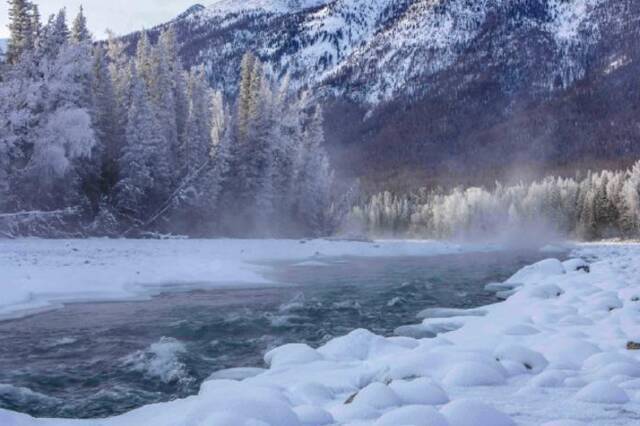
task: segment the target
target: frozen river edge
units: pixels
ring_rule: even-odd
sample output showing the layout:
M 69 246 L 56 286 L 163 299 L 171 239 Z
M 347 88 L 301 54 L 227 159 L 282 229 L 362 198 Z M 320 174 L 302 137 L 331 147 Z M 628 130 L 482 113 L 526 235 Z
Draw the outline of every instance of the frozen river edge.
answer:
M 277 240 L 193 239 L 158 240 L 106 239 L 65 240 L 28 239 L 9 240 L 0 240 L 0 320 L 16 318 L 36 312 L 62 307 L 63 303 L 105 301 L 119 301 L 143 299 L 164 292 L 200 289 L 243 288 L 286 285 L 267 281 L 262 273 L 267 269 L 255 263 L 286 260 L 317 263 L 328 257 L 349 256 L 373 257 L 390 256 L 424 256 L 496 250 L 499 246 L 488 244 L 457 244 L 433 241 L 385 241 L 371 242 L 316 240 Z
M 266 355 L 269 371 L 246 370 L 244 381 L 214 379 L 204 383 L 198 396 L 141 408 L 111 419 L 78 421 L 38 419 L 0 409 L 0 425 L 133 425 L 147 423 L 157 425 L 434 425 L 464 426 L 469 425 L 625 425 L 640 421 L 640 351 L 631 350 L 640 339 L 640 245 L 627 244 L 579 245 L 572 255 L 591 261 L 588 273 L 582 260 L 559 261 L 550 259 L 520 270 L 501 287 L 515 289 L 507 301 L 469 312 L 434 310 L 422 313 L 425 318 L 420 328 L 450 330 L 433 339 L 385 338 L 360 329 L 315 349 L 299 344 L 281 346 Z M 55 306 L 62 301 L 104 300 L 147 296 L 165 288 L 164 284 L 203 282 L 202 286 L 266 284 L 255 267 L 248 267 L 249 262 L 271 259 L 302 259 L 350 255 L 375 256 L 447 254 L 496 248 L 429 242 L 389 242 L 363 243 L 318 241 L 239 241 L 235 240 L 154 242 L 115 240 L 60 241 L 22 240 L 0 242 L 1 300 L 3 314 Z

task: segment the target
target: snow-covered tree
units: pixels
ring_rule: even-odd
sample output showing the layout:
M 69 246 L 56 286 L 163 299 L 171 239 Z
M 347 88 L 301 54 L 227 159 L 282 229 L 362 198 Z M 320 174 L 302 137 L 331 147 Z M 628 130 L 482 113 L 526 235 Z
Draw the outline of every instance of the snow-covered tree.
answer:
M 189 76 L 188 89 L 189 109 L 185 132 L 184 143 L 182 148 L 181 157 L 184 161 L 181 165 L 184 176 L 189 176 L 203 164 L 208 160 L 211 149 L 211 114 L 209 109 L 211 104 L 210 90 L 206 81 L 203 68 L 193 69 Z
M 133 223 L 140 223 L 151 210 L 149 203 L 154 184 L 152 165 L 150 160 L 153 155 L 153 147 L 159 143 L 155 127 L 156 123 L 155 118 L 149 99 L 145 82 L 134 67 L 132 67 L 131 76 L 132 85 L 131 102 L 129 109 L 126 132 L 126 143 L 122 150 L 122 154 L 119 161 L 120 179 L 116 187 L 116 206 L 120 214 Z
M 168 66 L 168 72 L 170 76 L 174 105 L 173 110 L 174 110 L 177 139 L 176 146 L 178 150 L 184 143 L 186 125 L 189 112 L 189 101 L 187 91 L 187 84 L 185 76 L 185 71 L 179 55 L 179 46 L 176 33 L 174 26 L 171 26 L 160 35 L 158 43 L 158 48 L 162 51 Z
M 304 133 L 304 146 L 302 154 L 300 173 L 297 179 L 299 187 L 298 211 L 300 220 L 307 228 L 317 235 L 327 232 L 326 218 L 331 201 L 331 191 L 333 176 L 324 146 L 323 113 L 321 108 L 317 106 Z
M 9 0 L 9 24 L 10 38 L 8 43 L 6 55 L 8 63 L 16 63 L 24 52 L 33 49 L 36 34 L 34 32 L 33 5 L 27 0 Z
M 90 42 L 92 38 L 91 34 L 87 27 L 87 21 L 84 15 L 83 7 L 81 5 L 79 11 L 74 21 L 72 26 L 71 35 L 71 40 L 77 43 L 81 43 Z
M 92 110 L 93 121 L 99 148 L 97 154 L 100 158 L 101 168 L 100 184 L 104 195 L 109 194 L 116 183 L 118 178 L 118 161 L 122 144 L 121 132 L 119 128 L 120 124 L 118 113 L 118 103 L 110 71 L 108 66 L 106 53 L 103 47 L 99 45 L 94 49 L 93 57 L 92 78 L 91 82 Z

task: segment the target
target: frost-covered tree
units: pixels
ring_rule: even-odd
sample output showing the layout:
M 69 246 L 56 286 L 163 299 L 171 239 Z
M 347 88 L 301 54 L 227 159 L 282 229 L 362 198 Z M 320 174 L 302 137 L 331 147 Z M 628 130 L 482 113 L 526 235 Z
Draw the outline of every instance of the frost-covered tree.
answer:
M 3 143 L 9 153 L 8 180 L 11 187 L 13 209 L 32 210 L 58 209 L 70 205 L 83 206 L 86 200 L 81 184 L 82 178 L 78 167 L 90 157 L 95 143 L 86 86 L 90 72 L 90 56 L 85 48 L 70 46 L 66 38 L 64 13 L 60 12 L 43 30 L 37 48 L 23 52 L 20 58 L 12 67 L 9 80 L 1 88 L 8 95 L 3 97 L 3 108 L 8 110 L 8 118 L 3 127 Z
M 120 179 L 116 187 L 116 206 L 120 214 L 128 220 L 134 223 L 140 223 L 151 210 L 149 204 L 154 184 L 152 165 L 153 149 L 159 142 L 155 126 L 155 117 L 149 99 L 145 82 L 142 77 L 138 75 L 136 68 L 132 65 L 131 78 L 132 86 L 131 97 L 126 130 L 126 143 L 122 150 L 122 154 L 119 161 Z
M 108 195 L 117 182 L 118 176 L 118 161 L 122 144 L 122 133 L 119 128 L 120 124 L 118 113 L 118 102 L 108 65 L 106 51 L 99 45 L 94 48 L 91 86 L 93 123 L 99 148 L 98 153 L 101 169 L 100 185 L 102 189 L 102 195 Z
M 179 47 L 175 27 L 171 26 L 160 35 L 158 43 L 158 47 L 163 53 L 168 68 L 172 89 L 172 93 L 174 104 L 173 109 L 175 117 L 176 134 L 177 139 L 176 146 L 179 149 L 184 143 L 186 125 L 189 112 L 189 102 L 187 90 L 186 74 L 179 55 Z
M 77 43 L 81 43 L 90 42 L 92 38 L 91 34 L 87 27 L 87 21 L 82 7 L 81 5 L 79 11 L 74 21 L 72 26 L 71 35 L 71 40 Z
M 153 84 L 153 71 L 154 66 L 153 61 L 153 51 L 152 46 L 146 31 L 142 31 L 136 46 L 135 63 L 138 75 L 145 81 L 147 87 L 151 87 Z
M 189 176 L 203 164 L 207 161 L 211 150 L 211 114 L 209 110 L 211 103 L 210 90 L 206 81 L 204 72 L 202 68 L 192 70 L 189 76 L 188 86 L 189 111 L 186 125 L 182 156 L 183 161 L 182 168 L 184 176 Z
M 9 23 L 10 39 L 9 39 L 6 53 L 8 62 L 13 64 L 16 63 L 24 52 L 33 49 L 36 34 L 34 32 L 33 5 L 27 0 L 9 0 Z
M 256 65 L 257 58 L 250 52 L 248 52 L 242 57 L 240 79 L 236 118 L 237 132 L 236 130 L 237 136 L 242 141 L 247 135 L 248 121 L 249 121 L 251 104 L 254 93 L 252 84 L 255 80 L 254 71 L 261 66 L 258 62 L 257 67 Z
M 112 34 L 114 33 L 109 33 L 107 51 L 108 67 L 114 93 L 115 99 L 116 114 L 117 118 L 114 124 L 115 137 L 121 145 L 125 139 L 125 131 L 127 123 L 128 113 L 128 106 L 130 105 L 131 87 L 131 68 L 129 60 L 125 53 L 125 45 Z
M 176 113 L 176 103 L 174 87 L 174 75 L 171 68 L 170 59 L 162 45 L 157 45 L 151 48 L 150 71 L 147 81 L 150 96 L 153 103 L 159 133 L 163 140 L 162 146 L 157 146 L 163 158 L 162 162 L 167 174 L 159 177 L 168 185 L 175 185 L 178 176 L 174 173 L 176 168 L 175 159 L 179 149 L 178 129 Z M 144 49 L 144 46 L 139 46 L 139 49 Z
M 331 205 L 331 172 L 323 145 L 321 114 L 307 114 L 315 109 L 313 104 L 290 89 L 286 77 L 281 84 L 274 83 L 269 70 L 253 55 L 247 53 L 240 73 L 241 87 L 233 108 L 228 108 L 221 93 L 212 93 L 204 68 L 185 71 L 179 57 L 179 44 L 173 27 L 162 33 L 154 46 L 145 33 L 141 33 L 133 57 L 126 43 L 110 34 L 109 42 L 93 45 L 82 8 L 69 30 L 64 9 L 52 17 L 41 27 L 37 10 L 30 2 L 14 2 L 21 25 L 15 25 L 16 46 L 22 46 L 10 64 L 3 68 L 0 90 L 0 212 L 45 211 L 47 215 L 27 226 L 12 226 L 9 234 L 34 232 L 52 235 L 55 228 L 70 226 L 69 231 L 112 236 L 121 231 L 158 230 L 210 236 L 224 232 L 240 235 L 320 234 L 328 230 L 329 216 L 344 208 Z M 72 212 L 76 224 L 59 218 Z M 30 25 L 31 32 L 17 31 Z M 56 217 L 51 225 L 46 218 Z
M 495 188 L 457 188 L 447 192 L 436 190 L 407 195 L 386 193 L 373 195 L 369 200 L 355 207 L 350 216 L 350 221 L 360 224 L 365 231 L 374 235 L 410 235 L 424 237 L 450 237 L 461 236 L 490 237 L 514 235 L 521 237 L 523 232 L 533 229 L 531 239 L 545 233 L 588 240 L 615 237 L 638 237 L 640 214 L 640 165 L 636 164 L 632 169 L 626 171 L 591 173 L 577 179 L 548 177 L 539 181 L 508 186 L 496 184 Z M 399 202 L 405 196 L 411 216 L 408 223 Z
M 40 37 L 42 28 L 41 18 L 38 5 L 36 4 L 32 4 L 31 19 L 31 23 L 34 40 L 34 47 L 37 45 L 39 37 Z
M 299 218 L 306 228 L 318 235 L 327 232 L 327 221 L 326 217 L 331 201 L 331 191 L 333 176 L 324 146 L 323 117 L 322 109 L 318 106 L 313 114 L 304 134 L 304 144 L 298 179 L 298 212 Z

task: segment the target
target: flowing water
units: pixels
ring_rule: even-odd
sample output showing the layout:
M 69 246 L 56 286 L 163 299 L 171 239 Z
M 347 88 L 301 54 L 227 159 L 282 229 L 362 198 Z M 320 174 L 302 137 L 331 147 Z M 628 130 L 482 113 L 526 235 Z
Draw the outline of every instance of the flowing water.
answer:
M 290 342 L 304 342 L 314 346 L 357 328 L 366 328 L 381 335 L 391 335 L 397 326 L 417 323 L 416 313 L 427 307 L 470 308 L 497 302 L 494 294 L 483 289 L 488 282 L 504 280 L 521 267 L 546 257 L 542 253 L 511 251 L 495 253 L 462 254 L 428 257 L 368 258 L 335 258 L 299 263 L 275 263 L 269 276 L 274 282 L 291 284 L 287 287 L 205 291 L 165 294 L 144 302 L 90 303 L 68 305 L 63 309 L 12 321 L 0 322 L 0 407 L 23 412 L 36 416 L 86 418 L 112 416 L 146 404 L 174 399 L 197 393 L 200 385 L 213 371 L 233 367 L 265 367 L 262 358 L 266 350 Z

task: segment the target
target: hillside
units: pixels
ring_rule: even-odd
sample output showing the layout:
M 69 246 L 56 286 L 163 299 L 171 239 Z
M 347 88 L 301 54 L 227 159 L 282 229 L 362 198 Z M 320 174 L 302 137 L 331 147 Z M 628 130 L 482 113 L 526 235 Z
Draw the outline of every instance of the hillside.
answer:
M 335 164 L 346 174 L 363 176 L 383 184 L 423 182 L 425 178 L 446 175 L 454 180 L 503 177 L 515 169 L 569 171 L 577 167 L 629 165 L 640 155 L 640 146 L 636 143 L 640 130 L 635 121 L 640 103 L 638 83 L 639 28 L 640 4 L 631 0 L 545 0 L 523 1 L 491 0 L 378 0 L 367 2 L 352 0 L 254 0 L 242 2 L 223 0 L 206 7 L 195 6 L 174 21 L 182 43 L 182 58 L 188 66 L 204 64 L 212 85 L 234 96 L 237 71 L 243 52 L 253 50 L 280 76 L 290 73 L 294 85 L 310 87 L 325 103 L 326 127 Z

